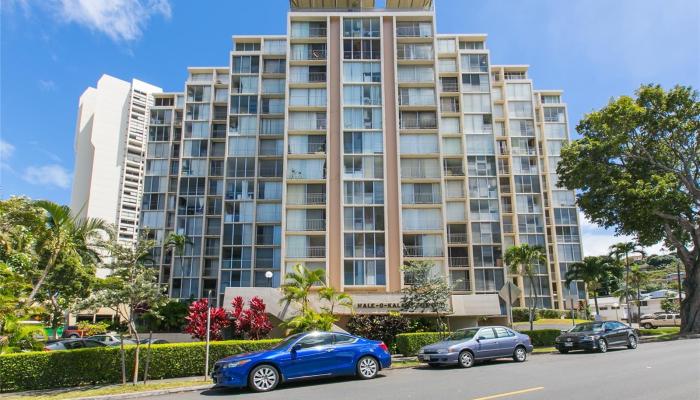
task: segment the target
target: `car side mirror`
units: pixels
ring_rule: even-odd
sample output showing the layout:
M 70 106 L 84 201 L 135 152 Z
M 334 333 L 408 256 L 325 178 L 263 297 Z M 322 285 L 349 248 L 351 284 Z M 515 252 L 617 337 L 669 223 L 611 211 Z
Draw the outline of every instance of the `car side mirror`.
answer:
M 486 339 L 484 336 L 478 336 L 476 340 L 479 341 Z
M 291 351 L 293 352 L 296 352 L 302 348 L 301 344 L 296 344 L 292 347 Z
M 561 334 L 565 334 L 569 331 L 565 330 L 560 330 L 560 331 Z

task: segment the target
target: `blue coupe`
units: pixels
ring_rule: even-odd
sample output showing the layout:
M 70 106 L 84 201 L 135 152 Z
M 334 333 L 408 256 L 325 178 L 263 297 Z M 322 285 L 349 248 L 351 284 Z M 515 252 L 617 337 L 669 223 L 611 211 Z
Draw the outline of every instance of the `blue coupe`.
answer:
M 362 379 L 373 379 L 380 370 L 391 366 L 391 357 L 385 343 L 342 333 L 322 332 L 309 332 L 290 336 L 268 350 L 236 355 L 217 361 L 212 372 L 212 377 L 216 387 L 249 387 L 252 391 L 261 392 L 273 390 L 279 383 L 304 379 L 338 376 L 357 376 Z

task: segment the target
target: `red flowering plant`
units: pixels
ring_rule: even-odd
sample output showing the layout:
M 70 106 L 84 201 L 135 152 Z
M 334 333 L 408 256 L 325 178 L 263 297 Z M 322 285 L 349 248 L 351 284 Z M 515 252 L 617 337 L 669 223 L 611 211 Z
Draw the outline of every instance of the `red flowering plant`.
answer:
M 188 322 L 183 332 L 191 334 L 193 338 L 203 340 L 206 338 L 207 328 L 207 312 L 209 308 L 208 303 L 208 299 L 201 299 L 192 303 L 189 307 L 189 315 L 185 318 Z M 223 308 L 218 307 L 214 307 L 209 311 L 211 312 L 210 329 L 210 340 L 222 340 L 223 336 L 223 330 L 231 324 L 229 316 Z
M 248 309 L 244 309 L 244 301 L 241 296 L 237 296 L 232 301 L 234 324 L 236 335 L 242 337 L 247 337 L 254 340 L 259 340 L 265 337 L 272 330 L 272 326 L 269 320 L 264 302 L 260 297 L 255 296 L 250 300 Z

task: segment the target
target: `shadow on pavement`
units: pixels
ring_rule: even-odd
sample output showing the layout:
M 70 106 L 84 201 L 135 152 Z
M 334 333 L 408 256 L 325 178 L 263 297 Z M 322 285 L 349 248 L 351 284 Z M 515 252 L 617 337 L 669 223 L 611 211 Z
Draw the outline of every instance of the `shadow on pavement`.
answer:
M 335 377 L 331 378 L 308 380 L 301 380 L 296 382 L 284 383 L 278 386 L 274 391 L 277 392 L 296 388 L 317 386 L 332 385 L 331 384 L 360 380 L 354 377 Z M 254 395 L 255 393 L 246 388 L 213 388 L 199 392 L 203 396 L 231 396 Z M 369 381 L 380 380 L 386 377 L 381 373 L 376 376 L 376 378 Z

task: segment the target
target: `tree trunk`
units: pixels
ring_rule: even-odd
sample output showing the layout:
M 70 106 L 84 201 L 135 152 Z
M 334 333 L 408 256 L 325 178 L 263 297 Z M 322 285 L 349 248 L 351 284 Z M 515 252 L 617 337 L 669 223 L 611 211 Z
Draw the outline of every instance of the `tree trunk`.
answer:
M 593 293 L 594 297 L 594 301 L 596 313 L 597 316 L 601 315 L 600 314 L 598 302 L 597 293 L 595 290 Z
M 625 254 L 626 269 L 625 282 L 625 298 L 627 313 L 627 321 L 629 326 L 632 327 L 632 311 L 630 307 L 629 294 L 629 278 L 630 270 L 629 259 L 627 254 Z
M 530 303 L 531 303 L 529 315 L 530 331 L 534 331 L 534 327 L 533 325 L 536 309 L 536 302 L 535 304 L 536 298 L 536 294 L 532 277 L 529 277 L 532 293 L 530 297 L 531 299 Z
M 685 293 L 686 295 L 681 304 L 681 327 L 680 331 L 681 335 L 696 334 L 700 334 L 700 258 L 696 257 L 690 263 L 684 262 L 686 274 L 685 283 Z
M 39 279 L 33 288 L 31 292 L 25 301 L 25 306 L 31 306 L 39 290 L 43 284 L 49 273 L 52 270 L 58 256 L 59 250 L 56 250 L 51 256 L 48 261 Z
M 637 317 L 637 324 L 638 322 L 638 325 L 641 320 L 641 288 L 638 284 L 637 289 L 637 312 L 638 310 Z
M 134 354 L 134 363 L 133 380 L 133 384 L 136 385 L 138 381 L 139 373 L 139 357 L 140 349 L 139 336 L 137 330 L 135 326 L 135 322 L 133 316 L 133 309 L 130 320 L 130 324 L 129 324 L 131 328 L 136 342 L 136 346 Z

